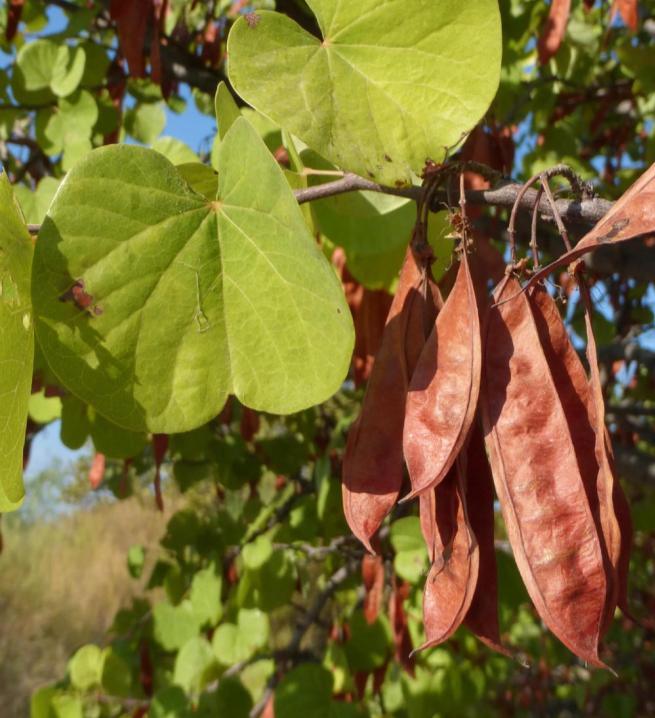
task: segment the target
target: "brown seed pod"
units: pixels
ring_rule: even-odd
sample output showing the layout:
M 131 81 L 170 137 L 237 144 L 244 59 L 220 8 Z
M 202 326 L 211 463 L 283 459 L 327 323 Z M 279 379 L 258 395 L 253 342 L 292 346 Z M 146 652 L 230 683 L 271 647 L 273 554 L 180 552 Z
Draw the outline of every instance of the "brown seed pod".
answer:
M 557 54 L 565 35 L 570 12 L 571 0 L 552 0 L 550 7 L 549 13 L 537 44 L 538 55 L 540 64 L 546 64 L 551 58 Z
M 434 559 L 424 587 L 423 610 L 426 641 L 418 650 L 438 645 L 448 639 L 461 624 L 470 607 L 477 583 L 479 566 L 479 552 L 476 540 L 470 527 L 466 506 L 465 468 L 463 459 L 458 459 L 452 471 L 433 491 L 435 508 Z
M 445 477 L 465 443 L 475 415 L 479 392 L 482 350 L 477 300 L 466 254 L 464 250 L 455 283 L 442 309 L 438 314 L 434 328 L 425 344 L 410 383 L 407 398 L 403 442 L 403 448 L 413 490 L 404 501 L 436 486 Z
M 479 569 L 477 583 L 471 604 L 464 620 L 465 625 L 484 643 L 490 648 L 504 655 L 512 655 L 501 645 L 498 612 L 498 583 L 494 536 L 494 496 L 493 481 L 485 450 L 483 434 L 479 423 L 475 421 L 467 449 L 467 470 L 466 493 L 468 515 L 471 528 L 479 546 Z
M 409 249 L 401 273 L 397 290 L 386 323 L 381 346 L 374 364 L 360 415 L 350 430 L 344 455 L 342 473 L 342 492 L 345 517 L 352 531 L 373 554 L 371 539 L 397 500 L 403 479 L 402 441 L 405 403 L 408 385 L 426 338 L 425 327 L 433 325 L 439 302 L 438 290 L 432 281 L 427 263 L 418 264 Z
M 529 302 L 515 277 L 508 275 L 493 293 L 496 304 L 489 312 L 486 333 L 484 366 L 480 405 L 491 468 L 508 535 L 520 573 L 539 614 L 551 631 L 573 652 L 593 665 L 605 667 L 597 655 L 605 610 L 607 586 L 600 538 L 590 508 L 568 423 L 540 339 Z

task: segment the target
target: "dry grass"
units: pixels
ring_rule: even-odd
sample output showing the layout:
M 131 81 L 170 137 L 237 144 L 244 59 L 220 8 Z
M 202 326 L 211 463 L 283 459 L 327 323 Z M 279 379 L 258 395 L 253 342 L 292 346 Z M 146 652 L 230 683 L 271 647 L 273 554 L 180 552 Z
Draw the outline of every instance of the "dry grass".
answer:
M 144 582 L 132 579 L 127 571 L 126 555 L 130 545 L 139 544 L 154 549 L 165 528 L 170 510 L 163 516 L 154 510 L 150 501 L 142 502 L 135 498 L 121 502 L 100 505 L 53 522 L 26 527 L 4 528 L 5 549 L 0 559 L 0 613 L 2 620 L 0 639 L 0 712 L 4 718 L 24 718 L 29 715 L 29 695 L 38 686 L 64 676 L 67 660 L 77 647 L 88 642 L 102 642 L 104 633 L 111 624 L 116 611 L 142 590 Z

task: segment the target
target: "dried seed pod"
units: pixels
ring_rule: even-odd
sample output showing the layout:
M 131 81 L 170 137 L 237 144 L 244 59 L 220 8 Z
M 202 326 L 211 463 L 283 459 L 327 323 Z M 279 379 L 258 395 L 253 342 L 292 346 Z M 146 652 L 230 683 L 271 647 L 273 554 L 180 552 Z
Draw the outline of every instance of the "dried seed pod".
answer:
M 479 552 L 477 543 L 470 526 L 466 508 L 465 466 L 463 460 L 458 459 L 454 468 L 444 480 L 434 489 L 435 520 L 436 530 L 434 536 L 434 559 L 424 587 L 423 611 L 426 640 L 419 650 L 438 645 L 448 639 L 462 623 L 470 607 L 477 584 L 479 565 Z
M 554 56 L 557 54 L 565 35 L 570 12 L 571 0 L 552 0 L 550 7 L 549 13 L 537 44 L 538 53 L 540 64 L 544 65 Z
M 475 415 L 479 392 L 482 353 L 478 305 L 467 257 L 464 250 L 454 286 L 436 320 L 435 326 L 424 347 L 411 380 L 407 397 L 403 444 L 404 453 L 413 489 L 406 499 L 436 486 L 447 474 L 465 442 Z
M 365 595 L 363 611 L 367 623 L 372 624 L 377 620 L 381 607 L 384 588 L 384 566 L 382 557 L 365 554 L 362 559 L 362 575 L 365 591 Z
M 484 643 L 490 648 L 507 656 L 512 655 L 501 645 L 498 612 L 498 583 L 494 536 L 494 496 L 493 481 L 485 450 L 483 435 L 479 423 L 475 421 L 467 449 L 467 471 L 466 492 L 467 508 L 470 525 L 479 547 L 479 567 L 477 583 L 471 604 L 464 620 L 465 625 Z
M 489 312 L 486 333 L 483 379 L 480 404 L 490 464 L 506 527 L 520 573 L 538 612 L 551 631 L 578 656 L 597 666 L 605 667 L 597 655 L 605 609 L 607 586 L 600 539 L 591 511 L 567 420 L 543 350 L 528 299 L 515 278 L 508 275 L 493 294 L 497 304 Z
M 433 325 L 439 302 L 438 290 L 431 279 L 428 263 L 418 265 L 412 253 L 408 250 L 401 273 L 397 290 L 386 323 L 380 350 L 377 354 L 360 414 L 350 431 L 343 460 L 342 479 L 342 491 L 345 516 L 351 530 L 372 553 L 371 539 L 396 501 L 403 479 L 402 442 L 405 401 L 410 378 L 425 341 L 425 327 Z
M 609 440 L 605 424 L 605 408 L 598 363 L 597 351 L 592 322 L 592 305 L 590 293 L 585 281 L 580 272 L 575 271 L 584 307 L 587 336 L 587 356 L 591 374 L 589 382 L 591 419 L 595 434 L 595 457 L 599 467 L 597 491 L 601 510 L 601 517 L 608 555 L 613 568 L 611 603 L 607 608 L 606 624 L 610 622 L 617 604 L 619 587 L 618 568 L 621 561 L 622 545 L 621 529 L 618 522 L 614 505 L 614 498 L 620 490 L 617 486 L 618 482 L 615 477 L 611 460 L 611 448 L 608 453 Z
M 554 300 L 541 284 L 529 290 L 527 296 L 534 318 L 542 349 L 551 372 L 568 425 L 591 511 L 601 543 L 607 586 L 607 597 L 604 624 L 613 615 L 616 604 L 616 568 L 609 551 L 618 527 L 612 510 L 608 512 L 607 502 L 598 500 L 605 493 L 603 488 L 604 476 L 600 471 L 596 455 L 596 436 L 592 422 L 590 389 L 587 374 L 571 342 Z

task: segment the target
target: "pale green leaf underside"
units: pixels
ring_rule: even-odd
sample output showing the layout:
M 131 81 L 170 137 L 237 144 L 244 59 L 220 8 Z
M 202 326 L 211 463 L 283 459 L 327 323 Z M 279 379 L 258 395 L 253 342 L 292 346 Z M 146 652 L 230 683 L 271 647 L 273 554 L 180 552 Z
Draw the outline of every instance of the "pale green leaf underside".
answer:
M 355 3 L 336 0 L 308 0 L 322 30 L 323 42 L 306 32 L 288 17 L 274 12 L 263 12 L 257 25 L 240 18 L 233 26 L 228 41 L 230 79 L 235 89 L 247 102 L 291 132 L 328 159 L 344 169 L 388 183 L 411 181 L 412 173 L 419 173 L 428 158 L 441 162 L 445 148 L 456 144 L 487 110 L 498 86 L 501 56 L 501 27 L 497 0 L 361 0 Z
M 253 129 L 242 118 L 236 122 L 220 147 L 218 201 L 210 202 L 190 188 L 175 168 L 161 154 L 131 145 L 96 149 L 66 176 L 42 229 L 36 251 L 33 283 L 38 338 L 53 371 L 68 388 L 113 422 L 129 429 L 170 433 L 191 430 L 218 414 L 230 392 L 248 406 L 273 413 L 290 413 L 324 400 L 337 390 L 347 371 L 353 340 L 352 322 L 338 280 L 307 231 L 298 206 L 280 170 Z M 77 308 L 69 289 L 81 280 L 91 303 L 87 309 Z
M 17 508 L 24 495 L 22 478 L 23 448 L 31 384 L 34 349 L 33 323 L 30 296 L 30 276 L 32 260 L 32 244 L 6 174 L 2 173 L 0 177 L 0 511 L 8 511 Z

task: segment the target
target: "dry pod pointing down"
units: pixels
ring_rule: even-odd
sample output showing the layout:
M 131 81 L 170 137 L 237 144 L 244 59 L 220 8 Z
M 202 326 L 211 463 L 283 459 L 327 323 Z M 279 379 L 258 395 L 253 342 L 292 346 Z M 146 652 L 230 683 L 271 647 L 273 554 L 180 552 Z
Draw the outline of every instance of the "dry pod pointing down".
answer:
M 419 650 L 438 645 L 448 639 L 462 623 L 471 605 L 477 584 L 479 565 L 479 552 L 477 543 L 470 526 L 466 506 L 466 483 L 464 461 L 460 459 L 446 478 L 433 490 L 434 500 L 433 562 L 425 584 L 423 602 L 423 612 L 426 640 Z
M 424 347 L 410 383 L 406 404 L 403 448 L 412 486 L 412 490 L 407 499 L 436 486 L 445 477 L 465 443 L 475 415 L 479 393 L 482 351 L 478 307 L 467 256 L 464 249 L 454 285 L 436 320 L 435 326 Z
M 417 360 L 425 342 L 425 327 L 433 323 L 439 304 L 438 290 L 432 281 L 428 265 L 419 266 L 409 249 L 400 276 L 398 288 L 387 319 L 380 349 L 375 360 L 360 415 L 350 430 L 343 461 L 342 476 L 342 492 L 345 517 L 351 529 L 368 550 L 373 552 L 371 541 L 385 517 L 395 504 L 401 487 L 403 475 L 402 442 L 405 404 L 408 385 Z
M 565 414 L 543 350 L 528 300 L 515 277 L 506 276 L 493 295 L 497 305 L 490 310 L 487 325 L 483 379 L 480 404 L 491 468 L 506 527 L 520 573 L 535 607 L 550 630 L 573 652 L 593 665 L 605 667 L 598 657 L 598 648 L 604 621 L 607 588 L 601 542 L 591 511 Z

